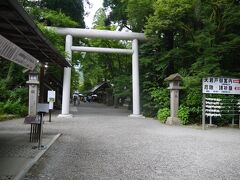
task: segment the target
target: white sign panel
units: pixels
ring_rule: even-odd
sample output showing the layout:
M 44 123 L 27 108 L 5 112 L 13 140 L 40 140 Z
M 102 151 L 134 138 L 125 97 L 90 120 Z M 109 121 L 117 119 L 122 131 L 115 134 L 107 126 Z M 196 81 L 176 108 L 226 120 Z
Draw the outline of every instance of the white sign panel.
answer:
M 37 108 L 38 113 L 39 112 L 43 112 L 48 113 L 49 111 L 49 104 L 47 103 L 38 103 Z
M 48 96 L 47 101 L 50 102 L 55 102 L 55 91 L 48 91 Z
M 206 77 L 208 78 L 203 78 L 202 83 L 202 92 L 208 94 L 240 94 L 240 79 L 235 78 L 217 77 Z
M 2 36 L 1 34 L 0 36 L 0 56 L 4 57 L 4 58 L 14 62 L 28 69 L 33 70 L 36 66 L 38 62 L 38 60 L 32 56 L 16 45 Z
M 49 102 L 49 109 L 52 110 L 53 108 L 53 102 Z

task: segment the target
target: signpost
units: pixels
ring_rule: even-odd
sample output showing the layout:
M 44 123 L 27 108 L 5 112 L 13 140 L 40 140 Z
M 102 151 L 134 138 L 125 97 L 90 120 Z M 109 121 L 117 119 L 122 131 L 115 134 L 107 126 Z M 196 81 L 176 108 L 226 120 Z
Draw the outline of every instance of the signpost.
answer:
M 49 103 L 49 122 L 51 122 L 51 111 L 53 108 L 53 104 L 55 101 L 55 93 L 56 95 L 55 91 L 48 91 L 48 95 L 47 100 Z
M 2 36 L 1 34 L 0 36 L 0 56 L 4 57 L 4 58 L 14 62 L 28 69 L 33 70 L 34 70 L 38 62 L 38 60 L 32 56 L 16 45 Z
M 233 108 L 232 113 L 233 116 L 239 114 L 239 110 L 237 114 L 234 114 L 235 109 L 240 109 L 239 102 L 238 105 L 234 106 L 234 103 L 226 103 L 222 102 L 222 99 L 216 98 L 206 98 L 206 94 L 214 94 L 235 95 L 240 95 L 240 79 L 236 78 L 220 77 L 207 77 L 202 79 L 202 86 L 203 100 L 202 105 L 203 103 L 202 110 L 202 128 L 204 131 L 205 127 L 205 116 L 209 116 L 210 118 L 210 125 L 212 125 L 212 117 L 221 117 L 221 113 L 225 110 L 223 109 L 230 106 Z M 234 122 L 234 116 L 233 118 L 233 124 Z M 240 116 L 239 118 L 239 123 L 240 121 Z
M 240 79 L 235 78 L 217 77 L 206 77 L 208 78 L 203 78 L 202 85 L 202 92 L 205 94 L 240 94 Z
M 40 132 L 39 136 L 38 149 L 42 149 L 46 148 L 42 145 L 42 141 L 43 125 L 43 117 L 44 113 L 48 113 L 49 112 L 49 108 L 47 107 L 49 107 L 48 103 L 38 103 L 37 109 L 38 113 L 38 117 L 40 121 L 40 127 L 39 134 Z

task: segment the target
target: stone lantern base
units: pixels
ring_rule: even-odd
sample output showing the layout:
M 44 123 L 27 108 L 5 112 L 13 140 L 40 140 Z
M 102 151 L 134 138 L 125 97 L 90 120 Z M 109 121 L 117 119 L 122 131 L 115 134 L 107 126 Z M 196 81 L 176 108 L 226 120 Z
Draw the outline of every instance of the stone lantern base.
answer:
M 180 124 L 180 119 L 176 117 L 168 117 L 166 123 L 166 124 L 171 125 L 180 125 L 181 123 Z

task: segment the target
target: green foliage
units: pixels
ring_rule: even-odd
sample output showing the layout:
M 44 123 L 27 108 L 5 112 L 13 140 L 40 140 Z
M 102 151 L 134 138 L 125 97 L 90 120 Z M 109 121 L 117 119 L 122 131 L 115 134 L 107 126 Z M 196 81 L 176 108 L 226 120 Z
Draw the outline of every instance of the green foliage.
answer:
M 10 96 L 9 100 L 14 101 L 17 99 L 24 105 L 25 103 L 25 106 L 28 102 L 28 88 L 26 87 L 19 87 L 10 92 Z
M 84 18 L 84 12 L 83 1 L 81 0 L 67 0 L 69 1 L 63 0 L 43 0 L 39 1 L 21 0 L 20 1 L 27 11 L 32 15 L 34 15 L 33 18 L 34 20 L 38 20 L 39 23 L 41 21 L 39 20 L 44 20 L 49 21 L 48 24 L 52 21 L 57 22 L 64 22 L 60 24 L 62 25 L 66 25 L 65 22 L 69 23 L 70 22 L 66 22 L 70 19 L 65 17 L 68 16 L 76 22 L 79 27 L 85 27 Z M 43 17 L 42 15 L 47 12 L 47 17 L 45 20 L 46 14 Z M 59 19 L 56 19 L 57 16 L 59 16 Z
M 208 76 L 239 76 L 240 65 L 235 57 L 239 57 L 239 52 L 237 50 L 240 33 L 236 31 L 236 27 L 239 28 L 239 22 L 234 18 L 239 18 L 240 5 L 227 0 L 222 1 L 218 0 L 209 2 L 197 0 L 196 1 L 182 0 L 173 1 L 157 0 L 154 9 L 154 14 L 149 17 L 147 22 L 145 31 L 149 38 L 149 42 L 144 43 L 142 51 L 141 66 L 143 67 L 142 78 L 143 83 L 148 85 L 143 87 L 145 92 L 154 87 L 159 86 L 163 86 L 163 79 L 172 73 L 179 72 L 185 77 L 182 85 L 184 89 L 180 91 L 180 104 L 188 108 L 189 118 L 186 123 L 198 123 L 201 115 L 201 102 L 202 98 L 201 89 L 201 78 Z
M 80 75 L 78 70 L 74 68 L 72 68 L 71 71 L 71 86 L 72 92 L 73 92 L 80 89 Z
M 155 2 L 154 9 L 154 15 L 149 17 L 148 22 L 146 26 L 146 33 L 149 34 L 156 33 L 158 34 L 167 30 L 168 31 L 174 31 L 178 29 L 182 29 L 189 30 L 189 27 L 181 22 L 183 20 L 187 17 L 193 8 L 193 2 L 195 1 L 187 0 L 167 0 L 169 1 L 163 0 L 159 0 Z
M 157 113 L 157 116 L 158 120 L 159 120 L 163 123 L 165 123 L 167 119 L 170 115 L 170 109 L 168 108 L 161 108 L 163 109 L 159 109 Z
M 153 88 L 153 90 L 151 92 L 151 96 L 153 100 L 153 102 L 155 102 L 158 106 L 159 108 L 163 108 L 171 106 L 170 105 L 170 99 L 169 90 L 166 88 Z
M 155 117 L 157 113 L 158 109 L 158 106 L 154 103 L 152 102 L 148 95 L 145 95 L 141 102 L 144 102 L 142 103 L 143 115 L 146 117 Z
M 103 27 L 105 26 L 106 22 L 106 14 L 103 8 L 99 8 L 101 9 L 98 9 L 94 16 L 93 22 L 94 28 Z
M 104 0 L 103 4 L 105 8 L 111 8 L 112 11 L 109 13 L 108 17 L 108 21 L 110 21 L 117 22 L 120 27 L 120 29 L 124 28 L 124 27 L 138 32 L 143 31 L 148 16 L 153 13 L 153 5 L 154 0 L 140 0 L 136 1 L 132 0 L 125 1 L 127 0 L 122 1 L 112 0 Z
M 50 10 L 45 8 L 44 9 L 40 9 L 40 7 L 34 7 L 30 9 L 28 9 L 28 10 L 31 15 L 35 20 L 35 21 L 43 23 L 46 25 L 50 26 L 63 27 L 77 27 L 78 25 L 78 23 L 73 20 L 68 16 L 67 17 L 64 13 L 55 11 L 54 10 Z
M 6 99 L 8 98 L 9 94 L 9 90 L 7 89 L 7 85 L 6 80 L 2 79 L 0 79 L 0 93 L 1 91 L 0 96 L 0 102 L 2 102 Z
M 17 115 L 7 114 L 0 114 L 0 121 L 9 120 L 19 117 Z
M 4 114 L 4 108 L 3 110 L 4 104 L 3 102 L 0 102 L 0 115 Z
M 189 124 L 189 120 L 190 110 L 188 107 L 184 106 L 180 106 L 178 111 L 177 113 L 178 119 L 179 117 L 181 121 L 181 125 L 182 124 L 184 125 Z
M 137 1 L 133 0 L 129 0 L 128 3 L 127 7 L 128 17 L 129 21 L 128 22 L 130 25 L 132 30 L 138 32 L 143 32 L 144 30 L 144 25 L 145 25 L 147 21 L 147 17 L 151 14 L 153 13 L 153 5 L 154 0 L 139 0 Z
M 103 6 L 106 8 L 111 8 L 112 11 L 109 13 L 107 21 L 116 23 L 117 22 L 121 29 L 125 27 L 127 27 L 129 29 L 128 25 L 127 10 L 127 1 L 111 0 L 104 0 L 103 2 Z
M 144 115 L 150 117 L 154 117 L 159 109 L 165 108 L 169 108 L 170 104 L 169 94 L 169 90 L 167 88 L 163 88 L 158 87 L 154 88 L 151 88 L 144 92 L 143 103 L 144 101 L 143 107 L 143 111 Z
M 113 80 L 114 87 L 113 90 L 114 95 L 118 97 L 131 97 L 132 92 L 131 81 L 131 77 L 127 75 L 122 75 L 115 77 Z
M 113 54 L 105 54 L 87 53 L 84 58 L 80 59 L 81 69 L 84 75 L 84 83 L 81 89 L 84 90 L 88 90 L 92 87 L 101 82 L 105 81 L 109 82 L 114 85 L 114 95 L 119 97 L 123 97 L 123 98 L 131 96 L 131 80 L 130 76 L 131 68 L 131 61 L 130 56 L 125 55 Z M 129 48 L 129 42 L 123 41 L 106 40 L 98 39 L 93 39 L 86 42 L 79 42 L 91 46 L 95 47 L 118 48 Z M 107 20 L 106 15 L 104 10 L 100 8 L 96 13 L 94 17 L 94 28 L 104 30 L 110 30 L 115 31 L 117 27 L 113 26 L 105 26 Z
M 183 84 L 184 89 L 180 91 L 180 103 L 183 107 L 184 106 L 188 107 L 189 111 L 189 123 L 196 123 L 200 122 L 201 116 L 202 95 L 201 84 L 201 79 L 196 77 L 190 76 L 186 76 L 188 77 L 183 78 Z
M 41 0 L 40 6 L 42 10 L 42 8 L 47 8 L 55 11 L 63 13 L 68 16 L 72 19 L 79 24 L 80 27 L 85 27 L 84 18 L 84 8 L 83 1 L 81 0 Z
M 26 107 L 28 99 L 28 89 L 21 85 L 25 85 L 26 80 L 25 76 L 22 72 L 23 68 L 19 66 L 14 64 L 13 62 L 1 60 L 0 63 L 3 67 L 4 72 L 0 73 L 0 103 L 0 114 L 2 115 L 1 119 L 6 119 L 8 113 L 20 115 L 21 116 L 25 114 Z M 7 73 L 7 78 L 4 74 L 6 75 Z
M 18 100 L 12 101 L 8 100 L 4 105 L 3 108 L 4 112 L 8 114 L 15 114 L 21 116 L 26 116 L 28 111 L 28 108 L 23 104 L 22 104 L 20 99 L 16 99 Z
M 27 106 L 28 102 L 28 89 L 25 87 L 19 87 L 13 90 L 8 90 L 8 95 L 6 99 L 6 97 L 2 99 L 3 101 L 3 102 L 0 103 L 0 114 L 10 114 L 14 115 L 23 116 L 27 115 L 28 110 Z M 3 100 L 7 100 L 5 101 Z

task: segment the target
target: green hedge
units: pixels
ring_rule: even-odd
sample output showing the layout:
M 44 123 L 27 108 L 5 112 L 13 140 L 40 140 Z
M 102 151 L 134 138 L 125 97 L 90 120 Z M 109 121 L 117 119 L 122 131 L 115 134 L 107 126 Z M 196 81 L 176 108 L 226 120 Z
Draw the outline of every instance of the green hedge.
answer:
M 170 115 L 170 109 L 168 108 L 161 108 L 163 109 L 159 109 L 157 113 L 157 119 L 161 121 L 163 123 L 165 123 L 167 119 Z
M 16 115 L 2 114 L 0 114 L 0 121 L 8 120 L 13 119 L 19 117 Z
M 22 116 L 26 116 L 28 111 L 28 108 L 23 104 L 21 104 L 20 100 L 18 100 L 14 102 L 12 101 L 8 101 L 4 104 L 3 108 L 3 112 L 6 114 L 12 114 Z

